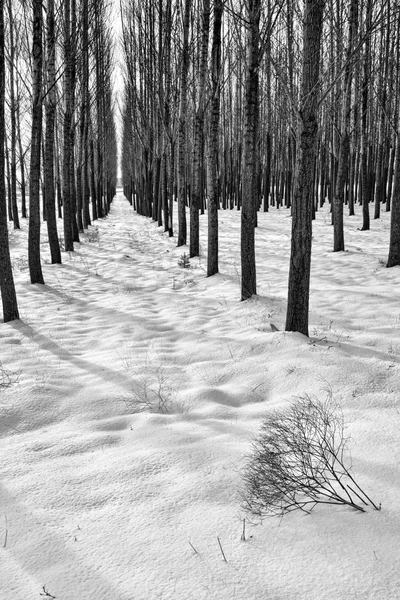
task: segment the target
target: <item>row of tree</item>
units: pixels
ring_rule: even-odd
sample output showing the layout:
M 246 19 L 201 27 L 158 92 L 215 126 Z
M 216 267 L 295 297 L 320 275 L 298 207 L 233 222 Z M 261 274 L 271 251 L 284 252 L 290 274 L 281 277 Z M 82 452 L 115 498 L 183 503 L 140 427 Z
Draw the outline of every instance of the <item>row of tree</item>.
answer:
M 363 230 L 370 229 L 370 212 L 379 219 L 381 207 L 392 212 L 392 234 L 388 267 L 400 263 L 400 221 L 398 197 L 400 193 L 400 160 L 398 144 L 400 88 L 400 4 L 398 0 L 303 0 L 148 0 L 122 1 L 123 45 L 126 66 L 123 117 L 122 166 L 125 195 L 139 213 L 150 217 L 172 235 L 172 211 L 177 200 L 178 221 L 177 246 L 189 243 L 191 257 L 199 254 L 199 213 L 208 208 L 208 276 L 218 272 L 218 208 L 241 209 L 242 300 L 256 293 L 255 236 L 258 210 L 284 206 L 292 209 L 293 223 L 286 330 L 308 333 L 308 305 L 311 244 L 311 222 L 317 210 L 327 201 L 332 205 L 333 251 L 345 250 L 343 223 L 345 209 L 352 216 L 358 202 L 362 208 Z M 190 228 L 186 222 L 186 207 L 190 207 Z
M 114 113 L 113 84 L 113 46 L 112 31 L 109 26 L 111 12 L 106 0 L 36 0 L 0 0 L 0 282 L 5 322 L 19 317 L 9 253 L 7 216 L 17 230 L 20 226 L 20 217 L 29 219 L 28 258 L 31 283 L 44 283 L 40 253 L 40 232 L 42 219 L 46 221 L 52 263 L 61 263 L 61 250 L 74 251 L 74 242 L 79 242 L 79 234 L 95 219 L 106 215 L 115 192 L 117 169 L 117 143 Z M 57 228 L 57 216 L 63 219 L 63 236 L 60 241 Z M 21 202 L 16 201 L 19 186 Z M 30 196 L 27 207 L 26 190 Z M 30 167 L 26 172 L 27 159 Z

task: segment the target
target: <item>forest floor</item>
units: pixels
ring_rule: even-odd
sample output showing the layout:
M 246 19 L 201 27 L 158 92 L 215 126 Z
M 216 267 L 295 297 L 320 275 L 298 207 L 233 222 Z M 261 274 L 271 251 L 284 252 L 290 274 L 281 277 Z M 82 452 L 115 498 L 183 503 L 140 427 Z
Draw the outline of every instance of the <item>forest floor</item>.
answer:
M 190 269 L 178 266 L 186 247 L 179 247 L 151 221 L 135 214 L 121 193 L 115 199 L 108 217 L 95 223 L 72 254 L 63 253 L 63 266 L 50 265 L 43 227 L 44 286 L 30 284 L 27 260 L 27 223 L 10 237 L 21 320 L 0 326 L 0 600 L 208 600 L 387 600 L 400 598 L 400 268 L 386 269 L 390 215 L 372 223 L 371 232 L 360 232 L 361 214 L 345 219 L 346 252 L 333 254 L 329 207 L 318 213 L 314 227 L 311 287 L 310 337 L 284 332 L 290 240 L 290 214 L 286 209 L 260 213 L 256 238 L 258 297 L 240 303 L 240 212 L 220 211 L 220 274 L 206 279 L 206 215 L 201 217 L 203 257 L 190 260 Z M 280 518 L 249 519 L 240 507 L 241 470 L 266 413 L 306 394 L 322 400 L 331 398 L 342 407 L 347 424 L 354 475 L 365 490 L 383 510 L 361 513 L 342 506 L 317 505 L 310 515 L 297 511 Z M 246 516 L 246 541 L 240 540 Z

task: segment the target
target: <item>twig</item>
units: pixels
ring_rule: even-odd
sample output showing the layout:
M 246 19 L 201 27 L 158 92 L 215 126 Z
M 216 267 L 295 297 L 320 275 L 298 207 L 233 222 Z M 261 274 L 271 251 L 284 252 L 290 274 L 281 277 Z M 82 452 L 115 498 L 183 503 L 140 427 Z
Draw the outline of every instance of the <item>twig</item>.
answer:
M 51 594 L 46 590 L 44 584 L 42 588 L 44 593 L 40 593 L 41 596 L 49 598 L 56 599 L 56 597 Z
M 190 541 L 188 542 L 191 547 L 195 553 L 196 554 L 198 554 L 198 552 L 194 547 Z
M 5 516 L 5 517 L 5 521 L 6 525 L 5 536 L 4 541 L 3 548 L 6 548 L 8 536 L 7 518 L 7 516 Z
M 241 536 L 241 541 L 246 541 L 245 530 L 245 524 L 246 522 L 244 517 L 243 522 L 243 528 Z
M 219 537 L 217 535 L 217 538 L 219 545 L 223 558 L 226 563 L 228 562 L 224 553 Z

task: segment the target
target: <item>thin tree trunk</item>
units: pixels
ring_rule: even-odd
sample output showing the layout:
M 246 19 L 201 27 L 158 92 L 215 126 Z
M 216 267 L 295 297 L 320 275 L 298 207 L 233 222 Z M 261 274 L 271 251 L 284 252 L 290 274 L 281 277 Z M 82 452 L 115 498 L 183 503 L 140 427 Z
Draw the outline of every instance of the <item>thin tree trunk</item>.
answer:
M 370 180 L 368 172 L 368 155 L 369 151 L 368 142 L 368 107 L 370 79 L 370 54 L 371 42 L 369 33 L 366 35 L 363 72 L 362 107 L 362 123 L 361 146 L 361 165 L 362 195 L 363 220 L 362 231 L 370 229 L 370 217 L 369 213 L 370 191 Z M 366 24 L 367 32 L 371 31 L 372 13 L 372 0 L 367 0 L 366 15 Z
M 4 49 L 5 45 L 4 32 L 4 0 L 0 0 L 0 289 L 2 301 L 3 315 L 4 324 L 15 319 L 19 319 L 19 315 L 11 263 L 9 248 L 7 213 L 7 209 L 4 168 L 5 162 L 4 150 L 5 142 L 5 119 L 4 114 L 5 92 L 5 58 Z
M 186 208 L 186 198 L 187 194 L 186 183 L 186 130 L 187 108 L 187 83 L 189 67 L 189 30 L 190 18 L 191 0 L 185 0 L 183 28 L 183 45 L 181 63 L 180 103 L 179 112 L 178 149 L 178 236 L 177 245 L 178 247 L 186 244 L 187 238 Z
M 56 93 L 55 86 L 56 82 L 55 65 L 55 29 L 54 6 L 54 0 L 47 0 L 47 85 L 46 106 L 45 110 L 46 118 L 45 148 L 44 169 L 44 178 L 46 193 L 46 208 L 48 236 L 51 255 L 51 260 L 52 264 L 61 263 L 61 255 L 57 229 L 55 198 L 54 155 L 54 147 L 55 139 L 54 134 L 56 103 Z
M 72 110 L 72 68 L 71 25 L 71 0 L 65 0 L 64 7 L 64 60 L 65 64 L 64 81 L 64 101 L 65 105 L 64 110 L 63 133 L 63 155 L 62 174 L 63 184 L 62 188 L 63 196 L 63 201 L 64 247 L 65 251 L 74 251 L 72 217 L 72 196 L 70 172 L 71 158 L 72 150 L 71 146 Z
M 394 170 L 394 180 L 391 205 L 391 224 L 389 250 L 389 255 L 386 267 L 391 267 L 400 265 L 400 121 L 399 123 L 396 144 L 396 156 Z
M 207 185 L 208 193 L 208 246 L 207 269 L 207 276 L 211 276 L 217 273 L 219 269 L 218 260 L 218 218 L 219 200 L 218 177 L 218 167 L 220 163 L 219 150 L 220 95 L 221 85 L 220 81 L 221 73 L 221 32 L 223 8 L 224 7 L 223 0 L 214 0 L 214 17 L 211 62 L 211 77 L 212 81 L 210 113 L 210 131 L 208 147 L 208 158 L 207 169 L 208 181 Z
M 41 154 L 42 116 L 42 79 L 43 57 L 42 32 L 43 27 L 42 8 L 42 0 L 33 0 L 33 38 L 32 61 L 32 123 L 30 173 L 29 198 L 29 221 L 28 244 L 28 259 L 31 283 L 44 284 L 43 274 L 41 269 L 40 246 L 40 176 Z
M 244 143 L 242 200 L 241 227 L 241 299 L 246 300 L 256 293 L 255 231 L 256 221 L 256 213 L 258 205 L 258 188 L 257 184 L 258 166 L 258 153 L 259 101 L 259 76 L 258 72 L 260 51 L 259 44 L 259 28 L 261 4 L 261 0 L 248 0 L 248 35 L 246 83 Z
M 340 141 L 338 166 L 336 180 L 335 194 L 332 208 L 333 212 L 334 238 L 334 252 L 345 250 L 344 241 L 343 216 L 344 192 L 345 186 L 348 179 L 350 158 L 350 133 L 351 111 L 352 71 L 353 70 L 351 57 L 354 46 L 358 20 L 358 0 L 351 0 L 348 41 L 343 91 L 344 92 L 342 118 L 343 122 Z
M 12 0 L 8 0 L 9 27 L 10 67 L 9 69 L 10 79 L 10 110 L 11 132 L 10 143 L 11 165 L 11 200 L 14 228 L 15 229 L 20 229 L 17 201 L 17 176 L 16 153 L 16 145 L 17 141 L 16 130 L 16 104 L 14 80 L 15 67 L 14 69 L 15 60 L 14 23 L 12 11 Z
M 198 103 L 198 108 L 195 115 L 194 136 L 194 158 L 193 162 L 194 176 L 192 199 L 190 210 L 190 257 L 198 256 L 200 252 L 199 237 L 199 211 L 204 192 L 203 180 L 204 162 L 204 123 L 205 101 L 205 89 L 208 51 L 210 12 L 210 0 L 203 0 L 201 35 L 200 62 L 199 66 Z

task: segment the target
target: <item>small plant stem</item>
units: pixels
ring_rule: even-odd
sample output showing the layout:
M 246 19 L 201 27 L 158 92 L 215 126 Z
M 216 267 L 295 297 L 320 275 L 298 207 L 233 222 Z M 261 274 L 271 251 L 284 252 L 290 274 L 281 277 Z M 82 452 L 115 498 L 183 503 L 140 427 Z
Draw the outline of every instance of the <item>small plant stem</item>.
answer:
M 217 538 L 219 545 L 223 558 L 226 563 L 228 562 L 224 553 L 219 537 L 217 537 Z
M 198 552 L 191 543 L 190 541 L 188 542 L 191 547 L 195 553 L 196 554 L 198 554 Z
M 245 524 L 246 522 L 244 517 L 243 522 L 243 528 L 241 537 L 241 541 L 246 541 L 245 528 Z

